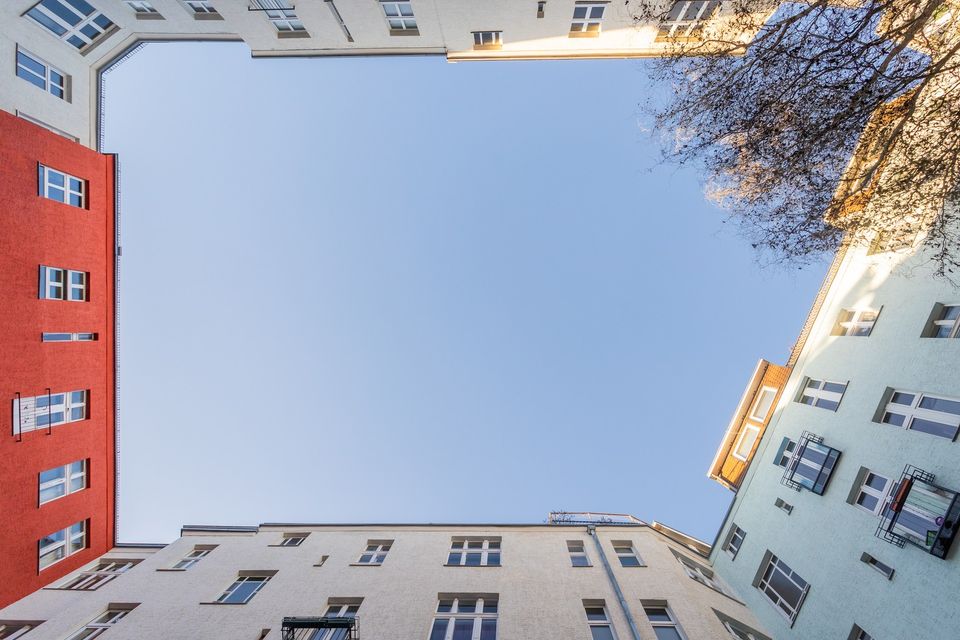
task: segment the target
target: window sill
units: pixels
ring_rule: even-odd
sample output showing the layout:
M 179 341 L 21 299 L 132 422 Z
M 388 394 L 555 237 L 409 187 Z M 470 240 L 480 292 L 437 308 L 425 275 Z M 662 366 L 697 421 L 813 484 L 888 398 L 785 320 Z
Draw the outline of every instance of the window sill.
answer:
M 200 602 L 199 605 L 214 605 L 231 606 L 235 606 L 246 605 L 248 602 Z
M 600 36 L 600 32 L 575 32 L 571 31 L 568 35 L 569 38 L 597 38 Z
M 183 572 L 187 570 L 188 569 L 182 568 L 158 568 L 154 570 L 160 572 Z
M 222 14 L 217 13 L 194 13 L 194 20 L 223 20 Z
M 501 564 L 495 565 L 468 565 L 454 564 L 444 563 L 444 567 L 469 568 L 500 568 L 504 565 Z
M 156 13 L 141 13 L 137 12 L 135 16 L 137 20 L 165 20 L 162 14 Z
M 297 548 L 301 546 L 302 545 L 289 545 L 275 544 L 266 545 L 269 547 L 290 548 Z
M 502 50 L 502 45 L 474 45 L 473 49 L 479 51 Z
M 419 36 L 420 34 L 419 29 L 389 29 L 389 36 Z
M 350 563 L 349 567 L 350 566 L 365 567 L 378 567 L 382 566 L 382 563 Z
M 309 32 L 305 31 L 277 31 L 277 37 L 281 39 L 294 38 L 310 38 L 311 36 Z

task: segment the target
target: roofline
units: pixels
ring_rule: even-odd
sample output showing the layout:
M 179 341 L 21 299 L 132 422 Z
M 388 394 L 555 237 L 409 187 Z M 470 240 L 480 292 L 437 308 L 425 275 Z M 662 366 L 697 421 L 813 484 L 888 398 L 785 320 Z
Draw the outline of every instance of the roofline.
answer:
M 721 440 L 721 442 L 710 465 L 707 477 L 716 481 L 719 477 L 715 472 L 722 459 L 726 455 L 725 446 L 732 429 L 742 421 L 738 419 L 744 410 L 747 397 L 750 391 L 756 389 L 759 385 L 766 370 L 771 363 L 761 357 L 758 362 L 751 376 L 725 432 Z
M 578 527 L 592 526 L 613 529 L 632 528 L 654 528 L 645 522 L 631 523 L 564 523 L 552 524 L 543 522 L 529 523 L 455 523 L 431 522 L 409 523 L 320 523 L 298 522 L 269 522 L 254 526 L 206 525 L 182 525 L 181 536 L 185 533 L 257 533 L 264 529 L 284 528 L 288 529 L 309 528 L 410 528 L 414 527 L 481 528 L 535 528 Z M 695 540 L 693 537 L 678 531 L 680 534 Z

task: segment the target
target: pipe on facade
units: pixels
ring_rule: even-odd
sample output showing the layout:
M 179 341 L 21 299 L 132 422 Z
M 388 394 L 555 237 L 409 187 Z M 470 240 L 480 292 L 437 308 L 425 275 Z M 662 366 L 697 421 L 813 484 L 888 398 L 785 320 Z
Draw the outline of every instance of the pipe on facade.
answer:
M 642 640 L 635 622 L 631 614 L 622 591 L 606 556 L 601 543 L 596 533 L 596 526 L 590 523 L 587 527 L 587 533 L 593 540 L 599 557 L 602 563 L 609 581 L 614 591 L 622 611 L 629 625 L 633 640 Z

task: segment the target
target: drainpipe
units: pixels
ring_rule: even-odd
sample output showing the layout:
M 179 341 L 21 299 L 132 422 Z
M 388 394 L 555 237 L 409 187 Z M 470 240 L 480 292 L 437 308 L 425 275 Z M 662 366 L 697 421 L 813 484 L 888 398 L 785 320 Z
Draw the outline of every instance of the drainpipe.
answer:
M 638 629 L 628 607 L 627 603 L 617 580 L 604 552 L 602 545 L 596 533 L 596 528 L 594 524 L 587 524 L 587 533 L 593 540 L 609 581 L 614 591 L 623 613 L 629 625 L 633 640 L 642 640 Z

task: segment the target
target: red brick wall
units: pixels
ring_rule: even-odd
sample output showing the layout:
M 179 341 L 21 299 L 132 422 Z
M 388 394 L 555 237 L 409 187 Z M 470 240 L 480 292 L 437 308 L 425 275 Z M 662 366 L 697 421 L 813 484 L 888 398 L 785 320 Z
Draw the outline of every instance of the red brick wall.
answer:
M 0 550 L 0 608 L 50 583 L 107 551 L 113 545 L 115 503 L 114 426 L 114 160 L 5 112 L 0 112 L 0 462 Z M 14 434 L 13 400 L 17 391 L 24 397 L 44 394 L 48 386 L 53 392 L 89 389 L 89 419 L 53 427 L 49 436 L 46 429 L 25 433 L 20 442 Z M 89 272 L 89 302 L 74 302 L 38 299 L 38 267 L 42 264 Z M 44 470 L 81 459 L 89 459 L 88 488 L 38 507 L 38 474 Z M 38 572 L 38 542 L 41 537 L 82 520 L 89 520 L 88 548 Z M 87 180 L 87 208 L 79 209 L 38 196 L 38 162 Z M 97 342 L 42 343 L 40 337 L 42 332 L 98 332 Z

